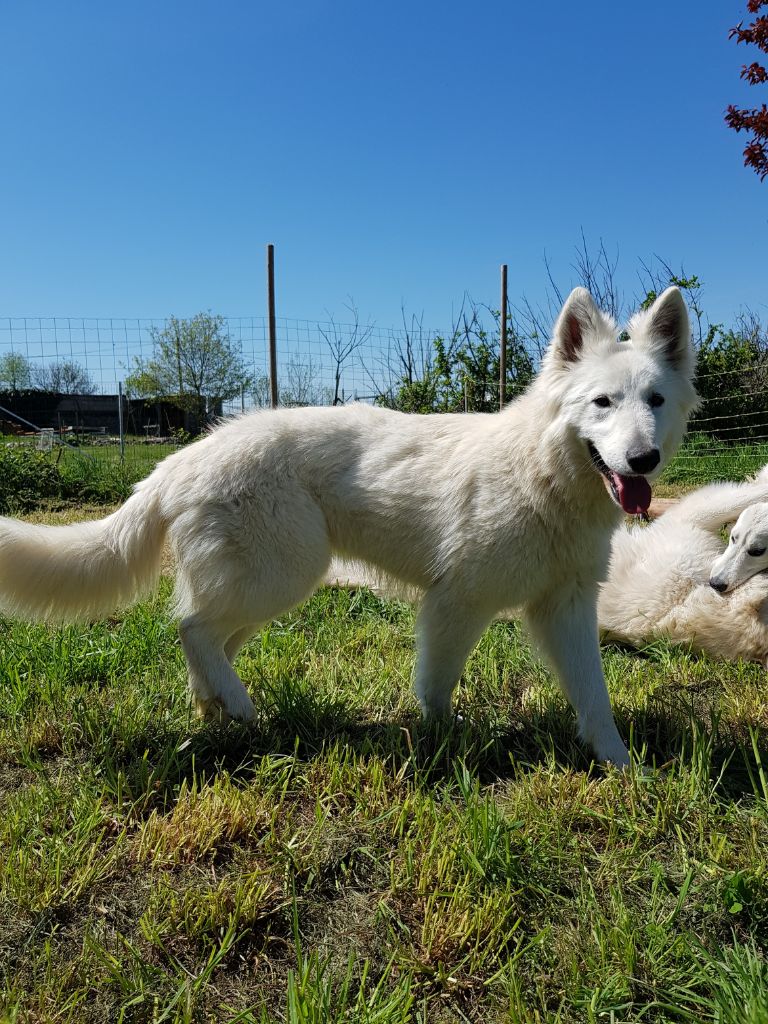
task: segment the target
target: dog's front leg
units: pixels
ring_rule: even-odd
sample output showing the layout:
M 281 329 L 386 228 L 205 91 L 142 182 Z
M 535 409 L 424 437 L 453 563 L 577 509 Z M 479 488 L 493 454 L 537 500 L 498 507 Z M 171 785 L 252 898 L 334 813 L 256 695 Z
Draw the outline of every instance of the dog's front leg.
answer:
M 451 695 L 471 650 L 492 618 L 492 612 L 475 607 L 457 587 L 442 581 L 425 594 L 416 620 L 417 656 L 414 688 L 425 718 L 447 717 L 451 711 Z
M 591 746 L 599 760 L 625 766 L 629 764 L 629 755 L 615 725 L 600 658 L 596 612 L 596 593 L 591 588 L 578 588 L 567 594 L 552 595 L 550 599 L 527 609 L 526 618 L 531 631 L 558 675 L 560 683 L 577 716 L 580 736 Z

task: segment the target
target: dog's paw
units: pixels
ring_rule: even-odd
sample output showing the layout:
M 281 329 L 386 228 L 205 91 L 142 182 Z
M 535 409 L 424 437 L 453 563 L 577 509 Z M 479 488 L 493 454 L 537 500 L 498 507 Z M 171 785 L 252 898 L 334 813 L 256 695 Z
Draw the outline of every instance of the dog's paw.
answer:
M 227 711 L 219 698 L 214 698 L 203 700 L 195 698 L 193 701 L 194 708 L 198 717 L 208 722 L 215 722 L 224 725 L 231 721 L 232 717 Z
M 197 715 L 207 721 L 214 722 L 225 725 L 232 721 L 246 723 L 254 721 L 256 717 L 256 710 L 251 702 L 243 700 L 233 707 L 230 703 L 226 705 L 221 698 L 217 697 L 204 701 L 195 700 L 195 706 Z
M 244 691 L 242 696 L 238 694 L 233 698 L 229 698 L 222 702 L 223 710 L 230 720 L 246 723 L 253 722 L 256 718 L 256 710 L 252 702 Z
M 596 754 L 599 761 L 612 765 L 622 770 L 629 768 L 631 761 L 629 753 L 627 749 L 618 736 L 605 739 L 601 742 L 593 742 L 592 746 Z

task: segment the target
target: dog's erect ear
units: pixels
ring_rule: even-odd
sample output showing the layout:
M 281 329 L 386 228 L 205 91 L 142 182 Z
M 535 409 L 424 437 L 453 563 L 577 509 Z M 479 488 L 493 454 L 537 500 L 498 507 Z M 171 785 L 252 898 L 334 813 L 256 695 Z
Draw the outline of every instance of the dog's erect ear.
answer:
M 687 308 L 679 288 L 671 285 L 653 303 L 646 313 L 642 327 L 643 343 L 658 352 L 676 369 L 688 371 L 692 368 L 694 356 Z
M 574 362 L 580 358 L 586 335 L 596 333 L 599 329 L 601 315 L 590 294 L 584 287 L 577 287 L 569 295 L 558 317 L 553 334 L 553 347 L 560 359 L 566 362 Z

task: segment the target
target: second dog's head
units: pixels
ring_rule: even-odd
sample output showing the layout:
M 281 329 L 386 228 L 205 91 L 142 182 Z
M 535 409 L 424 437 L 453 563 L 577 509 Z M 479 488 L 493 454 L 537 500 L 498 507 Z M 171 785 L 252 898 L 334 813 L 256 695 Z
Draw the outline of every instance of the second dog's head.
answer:
M 728 545 L 723 553 L 712 565 L 709 582 L 711 587 L 722 594 L 730 591 L 758 573 L 768 570 L 768 503 L 756 503 L 744 510 L 737 520 L 731 531 Z

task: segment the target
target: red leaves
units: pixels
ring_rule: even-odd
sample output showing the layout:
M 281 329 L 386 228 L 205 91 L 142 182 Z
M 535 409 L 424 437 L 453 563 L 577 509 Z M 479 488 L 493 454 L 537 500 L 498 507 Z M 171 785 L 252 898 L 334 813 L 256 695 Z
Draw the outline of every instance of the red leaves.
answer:
M 731 105 L 727 108 L 725 119 L 728 126 L 737 132 L 744 131 L 751 133 L 752 137 L 743 151 L 745 166 L 751 167 L 763 181 L 768 174 L 768 107 L 764 103 L 760 108 L 746 109 Z M 736 38 L 737 43 L 744 43 L 757 46 L 759 50 L 768 53 L 768 15 L 760 15 L 744 29 L 743 22 L 729 31 L 729 38 Z M 752 64 L 742 66 L 740 77 L 751 85 L 759 85 L 768 83 L 768 70 L 755 60 Z M 747 9 L 750 14 L 756 15 L 761 7 L 768 5 L 768 0 L 748 0 Z
M 744 154 L 744 166 L 750 166 L 758 175 L 762 181 L 768 174 L 768 152 L 764 143 L 753 140 L 745 147 Z
M 747 28 L 742 28 L 743 22 L 729 31 L 729 38 L 736 38 L 738 44 L 742 42 L 756 45 L 765 52 L 768 52 L 768 15 L 763 15 L 750 24 Z
M 751 63 L 753 64 L 743 66 L 741 73 L 741 77 L 753 85 L 768 82 L 768 70 L 756 62 Z

